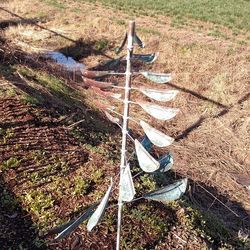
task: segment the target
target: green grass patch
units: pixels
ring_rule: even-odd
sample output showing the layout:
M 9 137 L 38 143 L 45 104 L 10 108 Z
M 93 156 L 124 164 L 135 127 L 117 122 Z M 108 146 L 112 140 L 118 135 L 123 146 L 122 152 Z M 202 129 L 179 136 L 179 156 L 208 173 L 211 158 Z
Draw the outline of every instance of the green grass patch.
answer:
M 42 105 L 48 101 L 53 102 L 54 105 L 58 106 L 59 111 L 64 112 L 70 108 L 83 107 L 82 99 L 83 101 L 83 96 L 76 90 L 67 85 L 66 85 L 64 81 L 48 73 L 44 72 L 40 70 L 36 70 L 26 67 L 16 65 L 12 67 L 28 80 L 33 82 L 36 84 L 41 86 L 47 90 L 44 92 L 39 89 L 37 89 L 33 86 L 30 87 L 34 89 L 31 94 L 23 95 L 22 98 L 23 102 L 35 106 Z M 46 95 L 48 90 L 51 96 Z
M 20 160 L 19 160 L 15 157 L 10 157 L 9 159 L 3 162 L 0 166 L 0 170 L 4 171 L 9 169 L 18 167 L 20 164 Z
M 24 204 L 25 204 L 28 211 L 35 215 L 35 221 L 37 226 L 42 230 L 46 230 L 55 218 L 54 212 L 53 208 L 55 200 L 51 194 L 44 191 L 38 190 L 30 190 L 30 191 L 26 193 L 26 195 L 20 197 L 20 198 Z
M 90 2 L 100 2 L 105 5 L 111 6 L 115 8 L 124 10 L 129 13 L 134 15 L 138 14 L 145 15 L 155 15 L 155 16 L 159 14 L 167 16 L 178 17 L 175 21 L 175 25 L 184 22 L 188 22 L 189 18 L 195 19 L 222 25 L 230 28 L 234 28 L 250 30 L 250 24 L 249 20 L 250 12 L 250 1 L 242 0 L 211 0 L 207 1 L 199 0 L 167 0 L 169 1 L 161 0 L 133 0 L 135 1 L 127 0 L 87 0 Z
M 65 9 L 65 5 L 59 1 L 57 0 L 43 0 L 47 5 L 57 8 L 61 9 Z
M 0 129 L 0 146 L 1 144 L 4 145 L 8 142 L 9 138 L 10 139 L 14 136 L 14 132 L 12 128 L 5 129 L 1 128 Z
M 108 46 L 109 42 L 107 39 L 103 38 L 104 39 L 100 39 L 96 41 L 94 45 L 94 49 L 98 51 L 103 51 Z
M 153 35 L 160 35 L 160 32 L 156 30 L 149 28 L 144 28 L 138 27 L 137 30 L 142 33 Z

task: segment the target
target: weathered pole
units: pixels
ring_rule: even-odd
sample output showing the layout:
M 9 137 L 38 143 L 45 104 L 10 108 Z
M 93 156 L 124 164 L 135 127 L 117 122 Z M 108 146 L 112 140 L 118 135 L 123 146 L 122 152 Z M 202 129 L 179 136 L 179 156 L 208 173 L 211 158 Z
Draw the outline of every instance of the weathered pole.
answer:
M 127 51 L 127 55 L 126 62 L 127 60 L 126 71 L 126 78 L 124 96 L 124 108 L 123 117 L 122 138 L 121 160 L 120 169 L 120 181 L 119 188 L 118 209 L 118 214 L 117 231 L 117 235 L 116 250 L 120 250 L 120 246 L 121 224 L 122 210 L 123 202 L 120 193 L 122 173 L 124 170 L 127 164 L 126 159 L 126 155 L 127 149 L 126 151 L 127 137 L 128 124 L 129 110 L 130 93 L 131 85 L 131 59 L 133 52 L 133 42 L 135 31 L 135 21 L 129 21 L 128 28 L 128 38 Z

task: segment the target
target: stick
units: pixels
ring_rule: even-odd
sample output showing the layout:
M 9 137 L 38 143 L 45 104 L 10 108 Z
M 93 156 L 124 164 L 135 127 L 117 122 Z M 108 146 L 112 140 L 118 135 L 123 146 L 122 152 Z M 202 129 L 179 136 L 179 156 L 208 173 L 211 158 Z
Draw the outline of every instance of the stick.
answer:
M 118 214 L 117 231 L 117 235 L 116 250 L 120 250 L 120 240 L 121 228 L 122 206 L 123 205 L 122 200 L 120 194 L 121 183 L 122 173 L 126 166 L 126 154 L 127 132 L 128 125 L 129 109 L 130 91 L 131 85 L 131 62 L 130 60 L 132 56 L 133 52 L 133 39 L 135 32 L 135 22 L 133 21 L 129 21 L 128 30 L 128 37 L 127 56 L 126 77 L 125 89 L 124 100 L 124 108 L 123 119 L 122 140 L 121 158 L 120 173 L 119 193 L 118 204 Z

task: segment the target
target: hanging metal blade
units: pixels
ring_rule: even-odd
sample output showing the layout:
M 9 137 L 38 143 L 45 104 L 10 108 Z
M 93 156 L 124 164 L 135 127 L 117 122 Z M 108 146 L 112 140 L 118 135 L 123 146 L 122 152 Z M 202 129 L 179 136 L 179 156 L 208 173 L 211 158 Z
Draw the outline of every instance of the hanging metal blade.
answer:
M 145 71 L 141 71 L 143 72 L 134 72 L 131 74 L 138 75 L 142 75 L 146 78 L 156 83 L 166 83 L 172 80 L 171 75 L 172 74 L 158 73 L 151 72 Z M 109 75 L 123 75 L 127 74 L 122 72 L 106 71 L 98 71 L 86 70 L 82 70 L 81 72 L 83 77 L 89 78 L 94 79 L 92 78 L 97 78 Z
M 61 232 L 67 228 L 77 220 L 75 219 L 73 219 L 68 222 L 59 226 L 57 226 L 51 229 L 47 232 L 48 235 L 57 234 L 61 233 Z
M 93 89 L 97 94 L 107 97 L 111 97 L 116 99 L 120 99 L 122 95 L 123 94 L 108 92 L 110 91 L 103 91 L 99 88 L 92 86 L 91 89 Z
M 155 53 L 149 54 L 134 54 L 132 55 L 132 59 L 141 61 L 147 63 L 152 63 L 158 58 L 159 54 L 159 52 Z
M 109 199 L 113 185 L 113 182 L 111 177 L 111 183 L 106 193 L 101 201 L 99 205 L 95 211 L 90 218 L 87 224 L 87 230 L 90 231 L 98 224 L 101 219 L 103 215 Z
M 104 112 L 106 116 L 111 122 L 116 124 L 120 124 L 120 119 L 116 117 L 114 117 L 109 113 L 106 111 L 104 111 Z
M 149 153 L 152 149 L 153 144 L 152 143 L 147 136 L 148 135 L 144 135 L 142 139 L 141 138 L 140 142 L 145 149 L 146 149 Z
M 171 74 L 159 73 L 157 73 L 145 71 L 144 72 L 140 72 L 144 77 L 156 83 L 166 83 L 172 80 Z
M 174 99 L 179 92 L 178 90 L 164 90 L 150 89 L 146 87 L 142 86 L 138 88 L 140 92 L 141 92 L 150 98 L 155 100 L 157 101 L 166 102 L 171 100 Z
M 96 204 L 91 205 L 81 216 L 74 220 L 72 220 L 64 225 L 61 226 L 54 229 L 54 233 L 59 233 L 55 238 L 55 240 L 59 240 L 67 236 L 75 230 L 82 222 L 86 220 L 94 213 L 94 209 L 97 207 L 98 203 L 94 203 Z M 62 231 L 59 231 L 60 230 Z
M 94 87 L 92 86 L 102 89 L 104 89 L 112 87 L 112 86 L 116 84 L 110 82 L 106 82 L 96 81 L 95 80 L 84 77 L 82 77 L 84 85 L 88 87 Z
M 138 101 L 137 104 L 139 104 L 141 107 L 143 109 L 149 114 L 155 118 L 161 120 L 168 120 L 176 116 L 176 115 L 179 111 L 179 109 L 175 108 L 166 108 L 155 104 L 149 103 L 151 102 Z
M 81 72 L 83 74 L 81 75 L 87 78 L 92 78 L 90 79 L 95 78 L 102 77 L 110 74 L 114 74 L 116 72 L 110 71 L 95 71 L 83 69 Z
M 107 68 L 105 67 L 109 68 L 113 68 L 116 67 L 120 64 L 123 59 L 124 61 L 124 56 L 122 56 L 118 58 L 105 61 L 102 63 L 101 62 L 101 66 Z
M 115 106 L 110 106 L 112 105 L 101 102 L 98 100 L 93 100 L 93 102 L 96 106 L 97 107 L 102 110 L 111 110 L 109 111 L 115 110 Z
M 143 195 L 142 197 L 146 199 L 159 201 L 164 202 L 168 202 L 173 201 L 180 198 L 185 192 L 187 187 L 187 178 L 185 178 L 165 187 L 163 187 L 159 189 L 148 193 Z
M 160 163 L 153 158 L 141 144 L 136 138 L 135 140 L 135 147 L 138 160 L 139 164 L 139 165 L 143 171 L 148 172 L 153 172 L 160 168 Z
M 167 172 L 168 171 L 172 168 L 174 162 L 173 161 L 173 157 L 172 153 L 168 153 L 164 155 L 159 158 L 160 168 L 156 171 L 163 173 Z
M 141 120 L 140 123 L 140 124 L 150 141 L 155 145 L 159 147 L 166 147 L 172 144 L 174 140 L 175 139 L 166 135 L 160 131 L 154 128 L 147 123 Z
M 121 52 L 125 45 L 127 40 L 127 31 L 126 33 L 122 43 L 119 48 L 118 47 L 115 51 L 116 54 L 119 54 Z
M 135 191 L 134 185 L 131 173 L 129 164 L 122 170 L 121 175 L 120 190 L 120 194 L 122 201 L 124 201 L 128 202 L 132 200 L 133 200 L 134 197 L 136 192 Z
M 145 46 L 145 45 L 137 35 L 136 32 L 134 38 L 134 43 L 136 43 L 139 47 L 144 48 Z

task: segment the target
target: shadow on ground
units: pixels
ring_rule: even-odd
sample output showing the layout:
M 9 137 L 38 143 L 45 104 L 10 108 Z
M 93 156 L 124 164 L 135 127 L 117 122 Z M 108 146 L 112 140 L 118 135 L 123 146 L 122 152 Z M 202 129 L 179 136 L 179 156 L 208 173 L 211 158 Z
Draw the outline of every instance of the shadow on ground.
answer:
M 1 249 L 43 249 L 42 243 L 39 239 L 39 233 L 30 216 L 22 207 L 17 199 L 10 189 L 6 186 L 4 182 L 1 177 L 0 182 L 0 222 L 1 226 L 0 229 L 0 243 Z

